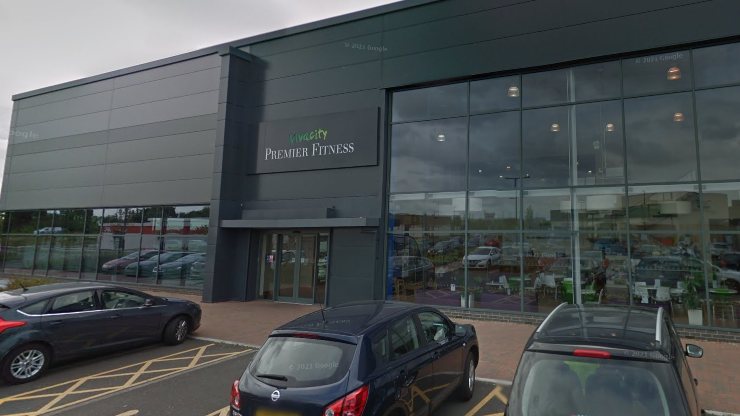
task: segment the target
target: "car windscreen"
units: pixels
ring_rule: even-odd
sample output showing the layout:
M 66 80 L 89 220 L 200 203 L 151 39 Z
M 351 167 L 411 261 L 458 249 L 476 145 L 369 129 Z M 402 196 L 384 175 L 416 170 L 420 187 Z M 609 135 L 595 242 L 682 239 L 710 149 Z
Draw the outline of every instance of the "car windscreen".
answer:
M 668 363 L 594 358 L 536 352 L 525 352 L 517 372 L 519 376 L 512 388 L 509 400 L 509 416 L 625 415 L 646 416 L 686 416 L 681 388 Z
M 280 336 L 269 338 L 260 350 L 249 369 L 250 374 L 264 383 L 278 387 L 313 387 L 331 384 L 339 381 L 344 378 L 347 373 L 356 349 L 355 345 L 328 340 L 297 337 L 287 337 Z

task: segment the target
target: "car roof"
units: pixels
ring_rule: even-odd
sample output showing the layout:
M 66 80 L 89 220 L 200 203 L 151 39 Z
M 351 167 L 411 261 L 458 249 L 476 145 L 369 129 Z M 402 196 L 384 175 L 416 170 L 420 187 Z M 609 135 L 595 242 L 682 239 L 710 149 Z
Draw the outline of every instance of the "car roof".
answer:
M 116 288 L 124 289 L 119 286 L 102 283 L 80 282 L 72 282 L 68 283 L 58 283 L 28 287 L 27 289 L 17 289 L 0 293 L 0 304 L 8 303 L 14 305 L 28 301 L 41 300 L 52 296 L 56 296 L 81 290 L 94 290 Z
M 323 309 L 323 316 L 321 311 L 316 311 L 276 328 L 275 331 L 288 330 L 308 330 L 312 332 L 342 334 L 355 336 L 360 335 L 377 326 L 392 320 L 396 317 L 403 314 L 428 309 L 424 306 L 388 301 L 362 301 L 343 304 L 329 308 Z
M 665 326 L 662 321 L 665 311 L 661 308 L 645 308 L 632 306 L 606 305 L 572 305 L 562 304 L 546 318 L 533 335 L 531 341 L 546 344 L 584 344 L 642 350 L 667 350 L 670 340 L 665 337 L 663 333 Z

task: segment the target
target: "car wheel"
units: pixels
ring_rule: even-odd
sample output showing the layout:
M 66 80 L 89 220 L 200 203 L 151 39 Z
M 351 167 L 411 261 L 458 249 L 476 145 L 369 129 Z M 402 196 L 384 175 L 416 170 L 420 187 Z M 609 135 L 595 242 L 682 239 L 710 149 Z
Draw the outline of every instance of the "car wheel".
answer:
M 473 395 L 475 386 L 475 362 L 473 356 L 473 354 L 469 352 L 466 359 L 465 364 L 465 368 L 463 376 L 461 383 L 456 392 L 458 399 L 465 401 L 467 401 L 471 399 Z
M 39 378 L 46 370 L 50 363 L 51 356 L 50 349 L 42 344 L 32 343 L 17 347 L 8 354 L 2 364 L 2 379 L 9 384 L 19 384 L 31 382 Z
M 168 322 L 165 328 L 163 336 L 163 341 L 169 345 L 178 345 L 184 342 L 189 332 L 189 324 L 187 318 L 183 316 L 177 316 Z

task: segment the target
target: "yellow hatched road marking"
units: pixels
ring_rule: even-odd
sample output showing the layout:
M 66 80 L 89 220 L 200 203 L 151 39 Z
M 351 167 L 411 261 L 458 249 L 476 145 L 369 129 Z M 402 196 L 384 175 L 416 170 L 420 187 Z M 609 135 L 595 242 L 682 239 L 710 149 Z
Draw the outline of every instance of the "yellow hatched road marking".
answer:
M 502 392 L 502 387 L 498 384 L 489 394 L 474 407 L 464 416 L 472 416 L 476 413 L 486 404 L 493 398 L 495 397 L 502 401 L 505 405 L 508 399 Z
M 11 414 L 5 416 L 38 416 L 54 411 L 133 387 L 188 370 L 253 351 L 252 349 L 228 353 L 205 354 L 206 350 L 216 344 L 210 344 L 160 357 L 92 375 L 46 387 L 9 397 L 0 399 L 0 407 L 7 403 L 43 399 L 52 399 L 41 408 L 28 412 Z M 78 390 L 87 381 L 95 380 L 112 379 L 118 377 L 125 377 L 118 386 Z M 171 362 L 178 360 L 188 360 L 187 365 L 180 364 L 176 367 L 164 369 L 149 369 L 153 364 Z M 63 399 L 81 394 L 92 394 L 92 395 L 67 403 L 59 404 Z M 224 409 L 212 414 L 215 416 L 228 415 L 228 406 L 225 413 L 221 413 Z M 66 387 L 65 391 L 50 393 L 50 390 Z M 145 380 L 139 380 L 144 375 L 151 375 L 158 374 Z M 134 415 L 133 411 L 128 411 L 124 415 Z
M 228 416 L 230 408 L 228 406 L 221 409 L 207 415 L 205 416 Z

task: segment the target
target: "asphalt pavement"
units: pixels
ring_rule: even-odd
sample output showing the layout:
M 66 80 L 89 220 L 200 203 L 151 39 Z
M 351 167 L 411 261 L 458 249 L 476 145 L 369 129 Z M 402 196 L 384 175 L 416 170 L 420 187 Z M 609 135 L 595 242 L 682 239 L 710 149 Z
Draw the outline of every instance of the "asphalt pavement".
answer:
M 7 416 L 169 416 L 227 416 L 230 387 L 234 380 L 239 378 L 256 351 L 250 348 L 196 340 L 189 340 L 179 346 L 171 347 L 158 344 L 132 351 L 73 362 L 51 369 L 47 375 L 32 383 L 16 386 L 0 386 L 0 415 Z M 509 388 L 478 381 L 473 399 L 467 402 L 449 400 L 434 412 L 432 416 L 502 416 Z

